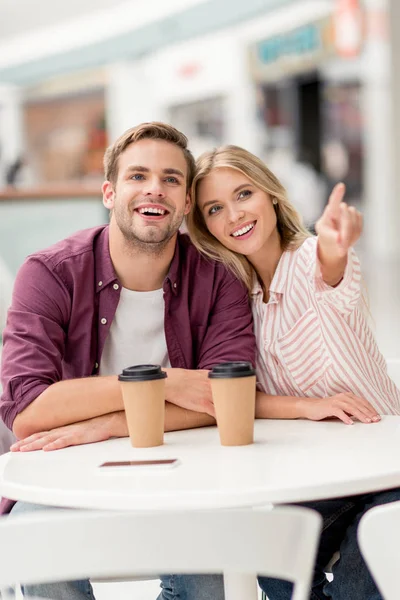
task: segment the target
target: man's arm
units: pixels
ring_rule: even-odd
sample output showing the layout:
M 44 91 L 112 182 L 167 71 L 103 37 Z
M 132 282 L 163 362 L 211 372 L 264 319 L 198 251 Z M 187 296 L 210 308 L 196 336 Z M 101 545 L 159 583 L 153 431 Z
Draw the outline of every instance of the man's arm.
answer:
M 13 444 L 11 448 L 12 451 L 29 451 L 40 450 L 51 451 L 75 445 L 79 445 L 107 440 L 112 437 L 125 437 L 129 435 L 124 411 L 119 411 L 72 424 L 33 434 Z M 171 431 L 209 426 L 215 424 L 214 419 L 206 414 L 188 410 L 166 402 L 165 417 L 165 431 Z
M 253 329 L 253 321 L 248 292 L 238 279 L 220 265 L 221 272 L 218 287 L 216 291 L 214 305 L 210 314 L 206 333 L 202 343 L 198 364 L 198 369 L 211 369 L 216 363 L 231 361 L 247 361 L 255 366 L 255 358 L 256 344 Z
M 13 431 L 17 438 L 22 439 L 38 432 L 50 430 L 63 426 L 123 410 L 123 400 L 120 386 L 117 376 L 106 376 L 74 379 L 56 382 L 48 387 L 20 413 L 16 416 L 13 425 Z M 214 424 L 214 419 L 205 412 L 213 413 L 214 409 L 208 394 L 209 385 L 206 371 L 192 371 L 180 369 L 167 369 L 168 375 L 166 381 L 166 398 L 174 400 L 178 403 L 184 399 L 187 404 L 191 403 L 192 410 L 184 409 L 176 411 L 179 407 L 171 403 L 166 424 L 167 430 L 184 429 L 196 426 L 190 424 L 197 419 L 199 423 Z
M 123 400 L 117 376 L 81 378 L 56 382 L 48 387 L 21 412 L 16 416 L 13 425 L 13 432 L 19 440 L 36 433 L 75 423 L 118 411 L 123 410 Z
M 2 361 L 2 381 L 4 390 L 1 401 L 1 416 L 10 429 L 21 439 L 36 433 L 122 410 L 124 405 L 117 376 L 103 377 L 89 377 L 62 381 L 62 359 L 65 349 L 65 338 L 70 316 L 70 297 L 63 282 L 40 260 L 30 259 L 21 267 L 15 283 L 12 305 L 4 338 L 4 347 Z M 186 406 L 211 413 L 213 409 L 210 398 L 202 393 L 208 384 L 206 373 L 179 369 L 169 369 L 166 384 L 167 399 L 178 404 L 185 398 Z M 185 420 L 181 425 L 185 429 Z

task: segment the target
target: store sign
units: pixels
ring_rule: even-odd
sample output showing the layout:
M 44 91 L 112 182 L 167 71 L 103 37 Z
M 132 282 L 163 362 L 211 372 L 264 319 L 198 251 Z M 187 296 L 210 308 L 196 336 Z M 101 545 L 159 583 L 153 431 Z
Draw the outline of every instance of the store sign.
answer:
M 321 47 L 320 31 L 316 25 L 312 24 L 295 30 L 285 35 L 277 36 L 259 43 L 257 49 L 258 57 L 263 64 L 267 64 L 272 63 L 284 57 L 292 56 L 297 57 L 318 51 Z
M 325 19 L 320 21 L 314 22 L 259 42 L 250 48 L 251 60 L 251 69 L 256 79 L 260 80 L 282 78 L 280 77 L 315 68 L 319 62 L 334 52 L 332 24 L 331 19 Z

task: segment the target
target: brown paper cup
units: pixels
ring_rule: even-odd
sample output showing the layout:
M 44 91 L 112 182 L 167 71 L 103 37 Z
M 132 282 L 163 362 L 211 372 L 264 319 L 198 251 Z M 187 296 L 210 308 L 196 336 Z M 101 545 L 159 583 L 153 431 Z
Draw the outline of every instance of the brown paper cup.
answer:
M 159 379 L 157 380 L 120 382 L 122 391 L 123 399 L 129 434 L 132 446 L 138 448 L 159 446 L 163 444 L 164 436 L 165 400 L 165 379 Z
M 221 444 L 224 446 L 238 446 L 252 444 L 254 440 L 255 401 L 256 391 L 256 377 L 253 375 L 248 377 L 232 378 L 210 379 L 213 399 Z

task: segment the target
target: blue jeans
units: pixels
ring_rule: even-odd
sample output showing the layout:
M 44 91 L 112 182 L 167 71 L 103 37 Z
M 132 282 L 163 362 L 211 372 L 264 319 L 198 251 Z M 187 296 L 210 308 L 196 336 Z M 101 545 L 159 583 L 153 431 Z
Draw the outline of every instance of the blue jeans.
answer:
M 156 600 L 224 600 L 223 581 L 222 576 L 216 575 L 199 575 L 168 575 L 160 576 L 161 582 L 161 593 Z M 93 590 L 89 580 L 81 580 L 28 586 L 23 587 L 23 596 L 46 598 L 53 600 L 95 600 Z M 57 508 L 48 506 L 17 502 L 11 511 L 11 515 L 21 514 L 43 510 L 57 510 Z
M 357 530 L 360 519 L 368 510 L 376 506 L 400 500 L 400 488 L 344 498 L 303 503 L 301 506 L 306 506 L 319 512 L 323 518 L 323 528 L 315 566 L 313 584 L 309 600 L 325 600 L 329 597 L 333 600 L 383 600 L 360 553 L 357 540 Z M 290 582 L 264 577 L 258 577 L 259 584 L 270 600 L 290 600 L 293 586 Z M 340 551 L 340 559 L 332 566 L 333 581 L 328 583 L 325 573 L 325 568 L 336 551 Z

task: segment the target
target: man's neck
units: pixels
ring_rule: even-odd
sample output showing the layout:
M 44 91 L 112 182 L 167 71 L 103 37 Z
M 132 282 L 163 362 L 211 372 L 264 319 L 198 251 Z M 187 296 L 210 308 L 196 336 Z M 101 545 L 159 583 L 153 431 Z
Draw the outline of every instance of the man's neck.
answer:
M 136 291 L 150 291 L 161 288 L 168 272 L 174 255 L 176 243 L 177 235 L 175 235 L 170 239 L 165 247 L 158 252 L 147 252 L 126 240 L 118 228 L 110 224 L 109 246 L 111 259 L 118 278 L 124 288 Z

